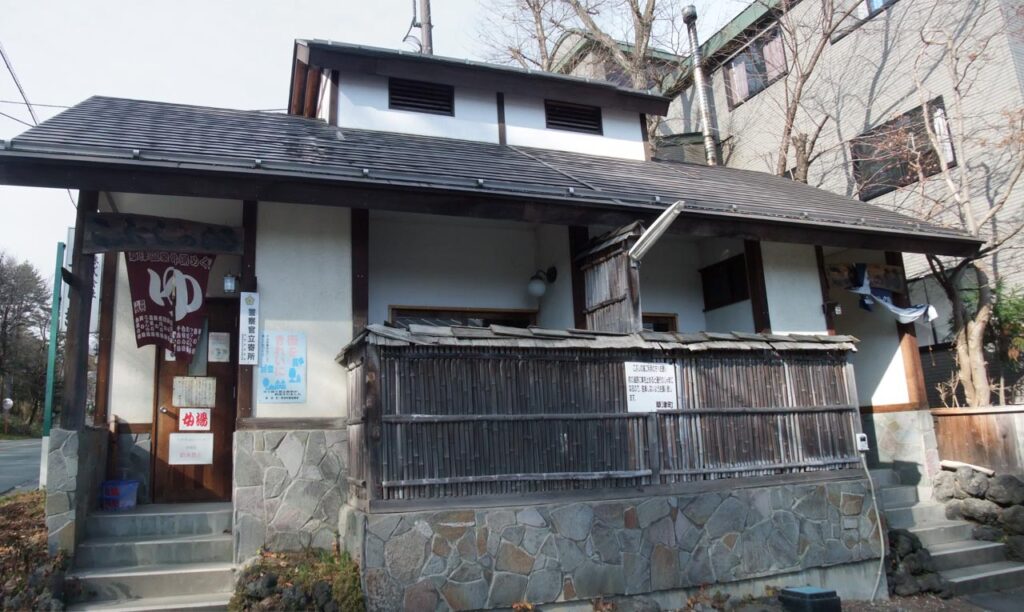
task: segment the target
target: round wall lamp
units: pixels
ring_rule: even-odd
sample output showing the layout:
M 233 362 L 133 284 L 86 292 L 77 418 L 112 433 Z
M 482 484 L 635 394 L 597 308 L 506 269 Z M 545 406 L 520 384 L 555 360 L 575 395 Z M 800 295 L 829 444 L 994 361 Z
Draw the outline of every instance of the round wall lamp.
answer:
M 554 283 L 557 277 L 557 269 L 553 266 L 546 270 L 539 270 L 533 275 L 528 283 L 527 288 L 529 295 L 538 298 L 542 297 L 546 292 L 547 284 Z

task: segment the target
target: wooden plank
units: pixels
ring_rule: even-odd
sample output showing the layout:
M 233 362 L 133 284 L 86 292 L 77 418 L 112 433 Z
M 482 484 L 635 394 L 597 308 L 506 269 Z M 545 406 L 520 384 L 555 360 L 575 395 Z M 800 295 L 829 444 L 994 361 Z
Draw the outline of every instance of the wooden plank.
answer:
M 338 123 L 339 86 L 339 70 L 332 70 L 330 73 L 330 87 L 328 99 L 329 106 L 328 115 L 328 123 L 337 127 Z
M 328 430 L 345 429 L 347 425 L 345 418 L 274 418 L 246 417 L 238 420 L 235 427 L 239 430 L 279 430 L 283 429 L 292 430 Z
M 1024 413 L 1024 405 L 1011 405 L 1009 406 L 994 406 L 974 408 L 949 408 L 933 409 L 930 411 L 933 416 L 955 416 L 983 414 Z
M 83 241 L 78 233 L 72 246 L 71 267 L 72 281 L 69 288 L 65 342 L 64 373 L 64 389 L 60 422 L 65 430 L 82 430 L 85 425 L 85 413 L 88 382 L 89 339 L 91 308 L 94 289 L 95 256 L 84 252 Z M 76 228 L 82 228 L 86 226 L 88 216 L 98 210 L 98 191 L 79 191 L 76 215 Z
M 308 64 L 296 56 L 293 64 L 291 88 L 291 92 L 288 113 L 294 115 L 301 115 L 305 104 L 304 95 L 306 88 L 306 81 L 309 69 Z
M 744 240 L 744 247 L 747 270 L 749 292 L 755 331 L 759 333 L 771 333 L 771 326 L 768 301 L 764 275 L 764 266 L 760 242 L 755 240 Z
M 368 324 L 369 288 L 369 211 L 365 209 L 351 209 L 351 275 L 352 289 L 351 293 L 352 305 L 352 337 L 356 337 Z
M 115 430 L 117 434 L 134 434 L 151 433 L 152 429 L 152 423 L 130 423 L 121 421 L 115 422 Z
M 363 368 L 365 378 L 364 395 L 365 417 L 367 422 L 366 429 L 366 466 L 367 496 L 369 500 L 379 499 L 383 498 L 382 481 L 382 426 L 381 419 L 383 408 L 383 399 L 381 391 L 381 376 L 380 349 L 375 346 L 367 346 Z
M 923 409 L 928 408 L 927 391 L 925 387 L 924 375 L 920 357 L 920 352 L 916 336 L 916 329 L 914 323 L 906 324 L 896 323 L 909 398 L 909 402 Z M 906 283 L 902 254 L 898 252 L 889 251 L 885 253 L 886 264 L 898 268 L 900 280 L 905 287 Z M 901 307 L 911 306 L 909 296 L 905 293 L 897 293 L 892 294 L 894 305 Z
M 107 423 L 109 408 L 111 363 L 116 289 L 119 253 L 107 253 L 104 257 L 100 284 L 97 367 L 96 378 L 94 424 Z
M 586 226 L 573 225 L 568 227 L 571 268 L 571 285 L 574 321 L 574 326 L 578 329 L 586 329 L 586 310 L 584 276 L 582 270 L 582 263 L 576 259 L 584 250 L 589 241 L 589 232 Z
M 499 91 L 496 95 L 498 134 L 498 143 L 503 145 L 507 144 L 507 136 L 505 110 L 505 101 L 503 92 Z
M 317 66 L 309 65 L 305 81 L 305 93 L 304 91 L 302 114 L 308 118 L 315 118 L 317 114 L 321 81 L 321 70 Z
M 258 205 L 256 201 L 247 200 L 243 202 L 243 249 L 241 265 L 241 276 L 240 283 L 242 291 L 249 292 L 254 292 L 258 290 L 258 282 L 255 265 L 256 257 L 256 246 L 258 223 Z M 236 386 L 236 420 L 240 421 L 252 416 L 254 408 L 253 377 L 254 365 L 239 365 Z M 239 320 L 235 323 L 238 329 Z
M 91 254 L 133 250 L 156 251 L 171 251 L 189 253 L 242 255 L 243 251 L 243 238 L 241 228 L 162 217 L 122 213 L 104 213 L 94 212 L 87 216 L 83 225 L 83 252 Z
M 829 335 L 836 335 L 835 322 L 835 314 L 825 264 L 823 247 L 819 245 L 815 245 L 815 251 L 816 261 L 818 270 L 821 289 L 823 314 L 825 318 L 827 331 Z
M 572 481 L 633 478 L 650 475 L 652 470 L 637 470 L 633 471 L 579 472 L 548 472 L 505 474 L 493 474 L 459 477 L 385 481 L 381 484 L 386 488 L 467 483 L 500 482 L 566 480 Z

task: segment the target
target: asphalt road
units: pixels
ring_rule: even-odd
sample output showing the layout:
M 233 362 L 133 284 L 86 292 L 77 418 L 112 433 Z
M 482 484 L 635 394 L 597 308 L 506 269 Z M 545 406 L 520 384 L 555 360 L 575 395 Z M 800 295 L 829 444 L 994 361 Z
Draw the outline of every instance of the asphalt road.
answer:
M 35 489 L 38 485 L 41 447 L 41 439 L 30 439 L 28 440 L 0 440 L 0 494 L 4 494 L 15 488 Z

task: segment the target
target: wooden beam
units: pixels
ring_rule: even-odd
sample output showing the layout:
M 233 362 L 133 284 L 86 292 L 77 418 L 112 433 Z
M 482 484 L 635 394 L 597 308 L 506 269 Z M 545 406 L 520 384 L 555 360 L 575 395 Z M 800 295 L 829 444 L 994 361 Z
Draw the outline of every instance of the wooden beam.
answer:
M 240 282 L 241 290 L 247 292 L 253 292 L 258 290 L 255 261 L 256 257 L 256 244 L 258 224 L 258 203 L 254 201 L 243 201 L 243 251 L 241 265 L 241 278 Z M 236 423 L 252 416 L 254 407 L 253 388 L 253 365 L 238 365 L 236 400 Z
M 98 348 L 95 399 L 94 424 L 106 423 L 109 411 L 110 379 L 112 351 L 112 341 L 115 312 L 115 301 L 119 253 L 107 253 L 104 257 L 101 278 L 99 304 Z
M 87 216 L 82 231 L 83 252 L 90 254 L 138 250 L 157 250 L 189 253 L 241 255 L 243 246 L 242 233 L 239 228 L 157 216 L 117 213 L 95 213 Z
M 307 73 L 305 85 L 304 102 L 302 113 L 306 118 L 315 118 L 317 115 L 321 80 L 321 70 L 314 66 L 310 65 Z
M 755 240 L 744 240 L 744 246 L 749 294 L 752 310 L 755 332 L 762 333 L 771 333 L 771 326 L 768 301 L 764 276 L 764 267 L 760 242 Z
M 296 57 L 293 68 L 291 93 L 288 113 L 294 115 L 301 115 L 305 106 L 304 94 L 306 90 L 306 82 L 309 70 L 308 64 L 300 59 Z
M 69 287 L 64 364 L 64 390 L 62 406 L 61 422 L 64 428 L 70 430 L 81 430 L 85 425 L 85 414 L 87 393 L 90 317 L 94 290 L 95 256 L 83 252 L 82 246 L 83 240 L 76 234 L 72 250 L 72 272 L 76 281 Z M 79 191 L 76 218 L 76 228 L 84 228 L 88 214 L 98 211 L 98 191 Z
M 815 245 L 815 253 L 822 298 L 822 307 L 827 329 L 829 335 L 836 335 L 834 305 L 831 299 L 831 294 L 825 264 L 823 249 L 821 245 Z
M 504 93 L 499 91 L 496 96 L 498 131 L 499 144 L 507 144 L 506 122 Z
M 578 329 L 586 329 L 586 305 L 584 273 L 581 267 L 583 262 L 577 260 L 578 256 L 585 250 L 589 242 L 589 232 L 587 226 L 568 226 L 571 269 L 571 286 L 574 320 L 574 326 Z
M 914 323 L 904 324 L 896 323 L 901 353 L 903 361 L 909 401 L 908 403 L 919 408 L 928 408 L 928 402 L 923 369 L 920 358 L 920 352 L 916 336 L 916 329 Z M 904 287 L 908 287 L 906 280 L 902 252 L 886 251 L 885 256 L 885 264 L 899 268 L 900 278 Z M 892 296 L 894 305 L 901 307 L 907 307 L 911 305 L 908 293 L 893 292 Z
M 330 73 L 330 86 L 328 100 L 329 105 L 328 114 L 328 121 L 329 125 L 338 126 L 339 81 L 339 70 L 332 70 Z
M 236 430 L 299 430 L 303 429 L 314 430 L 337 430 L 346 428 L 345 419 L 341 418 L 259 418 L 252 417 L 237 420 Z
M 650 161 L 653 159 L 653 147 L 649 138 L 647 114 L 643 113 L 639 113 L 639 121 L 644 152 L 645 160 Z
M 351 275 L 352 289 L 351 293 L 352 303 L 352 334 L 353 338 L 368 325 L 369 285 L 368 275 L 369 271 L 369 211 L 365 209 L 351 209 Z

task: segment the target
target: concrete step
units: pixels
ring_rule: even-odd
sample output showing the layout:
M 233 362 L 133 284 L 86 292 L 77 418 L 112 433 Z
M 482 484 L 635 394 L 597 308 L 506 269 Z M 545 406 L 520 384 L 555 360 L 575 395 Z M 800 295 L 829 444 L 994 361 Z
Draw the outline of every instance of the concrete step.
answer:
M 884 513 L 890 528 L 906 529 L 919 526 L 928 526 L 937 522 L 946 520 L 944 505 L 933 502 L 924 502 L 904 507 L 886 508 Z
M 973 540 L 940 544 L 929 547 L 929 551 L 939 572 L 995 563 L 1006 560 L 1005 545 L 1000 542 L 992 542 Z
M 948 570 L 940 573 L 950 584 L 955 593 L 959 595 L 1006 589 L 1018 586 L 1024 581 L 1024 563 L 1009 561 L 1001 561 L 986 564 Z
M 67 608 L 68 612 L 89 611 L 146 612 L 171 612 L 177 610 L 187 610 L 195 612 L 218 611 L 226 610 L 231 598 L 231 593 L 212 593 L 210 594 L 194 594 L 164 597 L 143 598 L 119 601 L 100 601 L 73 605 Z
M 918 536 L 924 547 L 930 549 L 935 545 L 971 540 L 973 525 L 966 521 L 954 521 L 942 520 L 911 527 L 908 530 Z
M 890 487 L 884 487 L 879 490 L 879 496 L 881 503 L 883 509 L 894 507 L 904 507 L 912 505 L 919 502 L 918 489 L 912 486 L 894 486 Z
M 214 562 L 232 562 L 233 539 L 231 534 L 207 534 L 203 535 L 148 536 L 125 538 L 88 538 L 77 546 L 74 561 L 78 568 L 95 568 Z
M 77 587 L 69 585 L 68 594 L 73 603 L 86 604 L 114 603 L 137 599 L 179 596 L 184 593 L 193 594 L 231 594 L 234 586 L 234 566 L 230 563 L 197 563 L 72 570 L 67 577 L 77 583 Z
M 869 470 L 876 489 L 899 486 L 900 484 L 897 473 L 891 469 L 886 468 L 884 469 L 873 469 Z
M 232 526 L 232 505 L 228 503 L 190 503 L 188 504 L 153 504 L 138 506 L 131 510 L 116 512 L 97 512 L 89 515 L 86 524 L 86 536 L 98 538 L 217 534 L 230 533 Z

